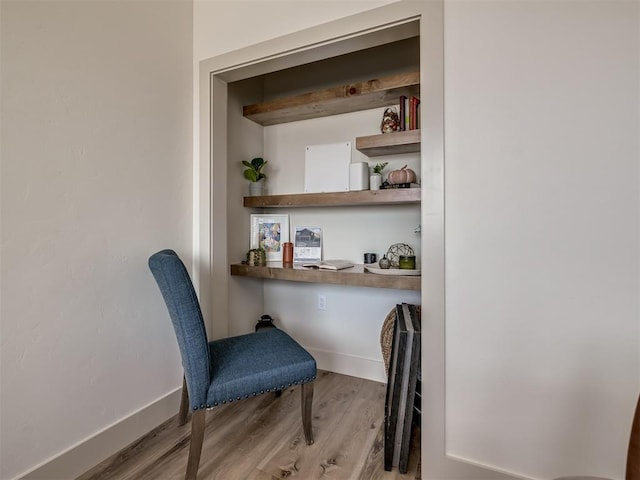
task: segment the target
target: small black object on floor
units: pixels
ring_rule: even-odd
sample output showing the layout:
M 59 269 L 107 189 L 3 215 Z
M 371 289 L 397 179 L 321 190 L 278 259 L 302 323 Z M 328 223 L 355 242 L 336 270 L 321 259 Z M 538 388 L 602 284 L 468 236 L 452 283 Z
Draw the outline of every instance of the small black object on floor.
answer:
M 262 315 L 260 319 L 257 323 L 255 327 L 255 331 L 257 331 L 262 328 L 277 328 L 273 323 L 273 319 L 268 315 Z

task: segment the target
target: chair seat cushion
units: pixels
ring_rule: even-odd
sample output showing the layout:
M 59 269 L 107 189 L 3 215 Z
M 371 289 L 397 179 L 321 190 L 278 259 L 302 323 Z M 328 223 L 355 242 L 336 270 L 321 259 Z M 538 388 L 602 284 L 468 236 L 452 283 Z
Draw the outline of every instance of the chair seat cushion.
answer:
M 264 393 L 271 392 L 315 380 L 317 370 L 315 359 L 302 347 L 282 330 L 271 328 L 260 330 L 254 333 L 217 340 L 209 343 L 212 378 L 207 397 L 207 406 L 212 407 Z

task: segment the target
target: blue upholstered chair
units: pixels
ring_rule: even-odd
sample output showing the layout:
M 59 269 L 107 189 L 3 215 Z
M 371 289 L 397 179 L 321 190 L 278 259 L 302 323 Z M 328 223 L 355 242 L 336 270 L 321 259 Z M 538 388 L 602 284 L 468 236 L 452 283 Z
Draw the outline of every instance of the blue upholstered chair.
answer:
M 149 257 L 149 266 L 159 287 L 169 312 L 177 338 L 185 374 L 179 417 L 181 426 L 186 423 L 189 408 L 193 411 L 190 447 L 186 475 L 187 480 L 196 479 L 205 429 L 205 410 L 269 392 L 277 392 L 294 385 L 301 385 L 302 422 L 306 443 L 310 445 L 313 441 L 311 414 L 313 394 L 313 382 L 316 377 L 316 364 L 314 358 L 286 333 L 276 328 L 261 329 L 254 333 L 208 342 L 200 306 L 189 275 L 181 260 L 173 250 L 163 250 Z

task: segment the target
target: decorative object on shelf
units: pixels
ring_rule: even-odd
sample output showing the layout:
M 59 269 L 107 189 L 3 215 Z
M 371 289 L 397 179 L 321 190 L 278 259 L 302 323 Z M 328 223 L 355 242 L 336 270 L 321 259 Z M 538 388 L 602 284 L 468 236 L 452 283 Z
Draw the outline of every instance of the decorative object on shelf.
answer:
M 294 255 L 293 254 L 293 243 L 289 242 L 284 242 L 283 245 L 283 264 L 292 264 L 293 262 Z
M 289 241 L 289 219 L 288 215 L 251 214 L 251 231 L 250 248 L 255 249 L 262 248 L 266 251 L 266 261 L 282 261 L 283 257 L 283 246 L 282 244 Z
M 406 256 L 415 255 L 414 251 L 409 245 L 402 243 L 397 243 L 390 246 L 388 250 L 386 255 L 390 263 L 390 268 L 399 268 L 399 259 L 402 255 Z
M 341 142 L 330 144 L 310 145 L 305 148 L 304 193 L 344 192 L 349 191 L 350 179 L 349 179 L 352 149 L 351 142 Z
M 388 181 L 384 181 L 381 186 L 380 188 L 383 189 L 396 189 L 394 190 L 402 189 L 419 188 L 420 186 L 419 184 L 415 183 L 390 184 Z
M 378 261 L 378 264 L 379 268 L 384 270 L 389 269 L 391 265 L 389 260 L 386 255 L 385 253 L 382 258 Z
M 257 182 L 251 182 L 249 185 L 249 196 L 262 196 L 264 193 L 264 180 L 261 180 Z
M 407 184 L 416 183 L 416 175 L 414 171 L 407 168 L 407 164 L 398 170 L 394 170 L 389 173 L 387 177 L 387 181 L 392 185 Z
M 247 252 L 246 259 L 248 266 L 266 266 L 266 251 L 262 248 L 255 248 L 257 249 L 252 249 Z
M 374 253 L 364 253 L 364 264 L 371 264 L 375 263 L 377 259 L 377 255 Z
M 384 111 L 380 129 L 382 133 L 390 133 L 399 130 L 400 126 L 400 121 L 397 113 L 394 107 L 387 107 Z
M 293 261 L 296 263 L 320 263 L 322 256 L 322 228 L 317 226 L 297 226 L 295 228 L 293 256 Z
M 380 163 L 376 164 L 373 168 L 373 172 L 370 177 L 370 190 L 379 190 L 382 183 L 382 172 L 389 162 Z
M 250 196 L 259 196 L 263 194 L 264 179 L 266 179 L 266 175 L 262 170 L 268 162 L 260 157 L 255 157 L 250 162 L 243 159 L 242 163 L 246 168 L 243 173 L 244 177 L 250 182 Z
M 364 268 L 367 272 L 375 274 L 391 276 L 421 276 L 421 270 L 417 269 L 410 270 L 406 269 L 392 268 L 382 268 L 376 267 L 376 264 L 365 264 Z
M 360 191 L 369 189 L 369 168 L 368 163 L 364 162 L 358 162 L 356 163 L 351 163 L 349 166 L 349 191 Z
M 416 260 L 415 255 L 400 255 L 399 258 L 399 269 L 406 270 L 415 270 L 415 262 Z

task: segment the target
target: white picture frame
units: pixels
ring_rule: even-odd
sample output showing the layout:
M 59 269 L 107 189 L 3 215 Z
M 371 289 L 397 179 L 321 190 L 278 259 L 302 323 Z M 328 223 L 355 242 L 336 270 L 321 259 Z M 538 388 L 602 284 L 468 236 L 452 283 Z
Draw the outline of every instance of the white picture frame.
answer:
M 294 236 L 294 263 L 320 263 L 322 256 L 322 228 L 318 226 L 296 226 Z
M 251 214 L 251 230 L 250 249 L 265 248 L 267 261 L 282 261 L 283 251 L 283 244 L 289 241 L 289 215 Z

